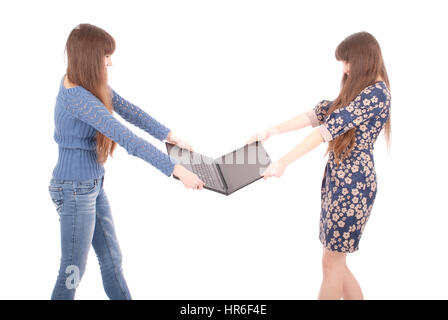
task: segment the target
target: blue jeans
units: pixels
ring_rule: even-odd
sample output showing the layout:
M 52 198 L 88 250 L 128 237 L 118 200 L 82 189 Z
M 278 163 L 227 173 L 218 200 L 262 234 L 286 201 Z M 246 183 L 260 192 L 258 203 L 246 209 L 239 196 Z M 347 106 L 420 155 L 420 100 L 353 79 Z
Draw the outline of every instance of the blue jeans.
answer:
M 59 272 L 51 299 L 74 299 L 76 289 L 85 271 L 89 249 L 92 244 L 99 261 L 104 289 L 109 299 L 131 299 L 130 294 L 122 270 L 122 256 L 116 236 L 109 202 L 103 187 L 104 177 L 82 181 L 74 180 L 57 180 L 52 178 L 48 187 L 51 198 L 56 207 L 59 217 L 61 232 L 61 258 Z

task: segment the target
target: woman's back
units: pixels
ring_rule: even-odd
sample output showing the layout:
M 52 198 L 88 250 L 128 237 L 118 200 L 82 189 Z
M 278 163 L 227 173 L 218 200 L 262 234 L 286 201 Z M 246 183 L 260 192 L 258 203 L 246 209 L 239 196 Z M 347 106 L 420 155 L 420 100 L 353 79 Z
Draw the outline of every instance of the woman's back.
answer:
M 97 130 L 93 127 L 70 114 L 67 110 L 67 95 L 76 96 L 80 96 L 86 95 L 86 90 L 79 86 L 73 86 L 68 89 L 64 87 L 64 77 L 61 81 L 54 112 L 54 123 L 55 127 L 54 134 L 54 139 L 57 143 L 59 152 L 58 161 L 53 171 L 53 177 L 58 179 L 77 180 L 84 180 L 101 177 L 104 173 L 104 166 L 98 162 L 96 150 L 96 136 Z

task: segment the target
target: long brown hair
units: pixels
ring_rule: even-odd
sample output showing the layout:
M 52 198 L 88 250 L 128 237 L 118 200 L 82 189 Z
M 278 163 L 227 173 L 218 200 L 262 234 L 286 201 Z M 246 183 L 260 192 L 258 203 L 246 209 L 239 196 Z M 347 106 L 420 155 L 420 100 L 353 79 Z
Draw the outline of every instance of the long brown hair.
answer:
M 114 38 L 108 33 L 100 28 L 90 24 L 80 24 L 72 30 L 68 38 L 65 49 L 68 58 L 67 77 L 71 83 L 82 86 L 93 94 L 105 105 L 109 112 L 113 113 L 113 108 L 110 89 L 107 83 L 107 70 L 105 64 L 105 55 L 111 55 L 115 50 L 116 46 Z M 113 141 L 99 132 L 98 131 L 96 136 L 98 161 L 104 165 L 110 153 L 111 157 L 113 152 L 118 145 Z
M 377 78 L 381 77 L 390 89 L 388 76 L 386 70 L 380 46 L 376 39 L 369 32 L 359 32 L 351 35 L 344 39 L 338 46 L 335 51 L 335 56 L 338 61 L 344 61 L 349 64 L 350 68 L 349 75 L 344 72 L 341 82 L 341 89 L 339 95 L 333 102 L 327 113 L 328 115 L 337 109 L 346 106 L 365 88 L 377 82 Z M 351 152 L 354 147 L 356 137 L 355 136 L 355 127 L 342 135 L 329 142 L 327 152 L 333 151 L 337 164 Z M 391 125 L 390 114 L 385 126 L 385 135 L 388 149 L 390 145 Z

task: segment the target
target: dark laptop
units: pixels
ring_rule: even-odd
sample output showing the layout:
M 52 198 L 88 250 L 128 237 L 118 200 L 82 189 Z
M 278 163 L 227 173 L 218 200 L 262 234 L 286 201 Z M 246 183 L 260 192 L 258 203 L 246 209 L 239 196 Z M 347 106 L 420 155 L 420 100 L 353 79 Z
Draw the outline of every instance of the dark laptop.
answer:
M 202 155 L 202 154 L 179 148 L 178 146 L 166 142 L 166 146 L 168 154 L 175 159 L 179 160 L 179 162 L 189 170 L 195 173 L 205 183 L 204 188 L 227 195 L 232 193 L 262 178 L 261 174 L 269 165 L 271 161 L 261 142 L 257 141 L 215 159 Z M 174 178 L 178 178 L 173 175 Z

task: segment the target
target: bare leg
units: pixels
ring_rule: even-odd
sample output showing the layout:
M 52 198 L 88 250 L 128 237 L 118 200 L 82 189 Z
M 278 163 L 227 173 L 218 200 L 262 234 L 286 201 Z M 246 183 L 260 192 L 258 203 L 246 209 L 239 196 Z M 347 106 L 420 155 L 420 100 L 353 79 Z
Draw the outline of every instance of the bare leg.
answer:
M 346 272 L 346 253 L 341 253 L 329 250 L 324 248 L 323 253 L 322 263 L 323 271 L 323 278 L 319 294 L 318 299 L 327 300 L 331 299 L 334 300 L 340 300 L 343 295 L 343 287 L 344 279 Z
M 345 275 L 343 281 L 343 296 L 342 296 L 344 300 L 363 300 L 364 298 L 359 284 L 354 276 L 351 272 L 347 266 L 346 268 Z

